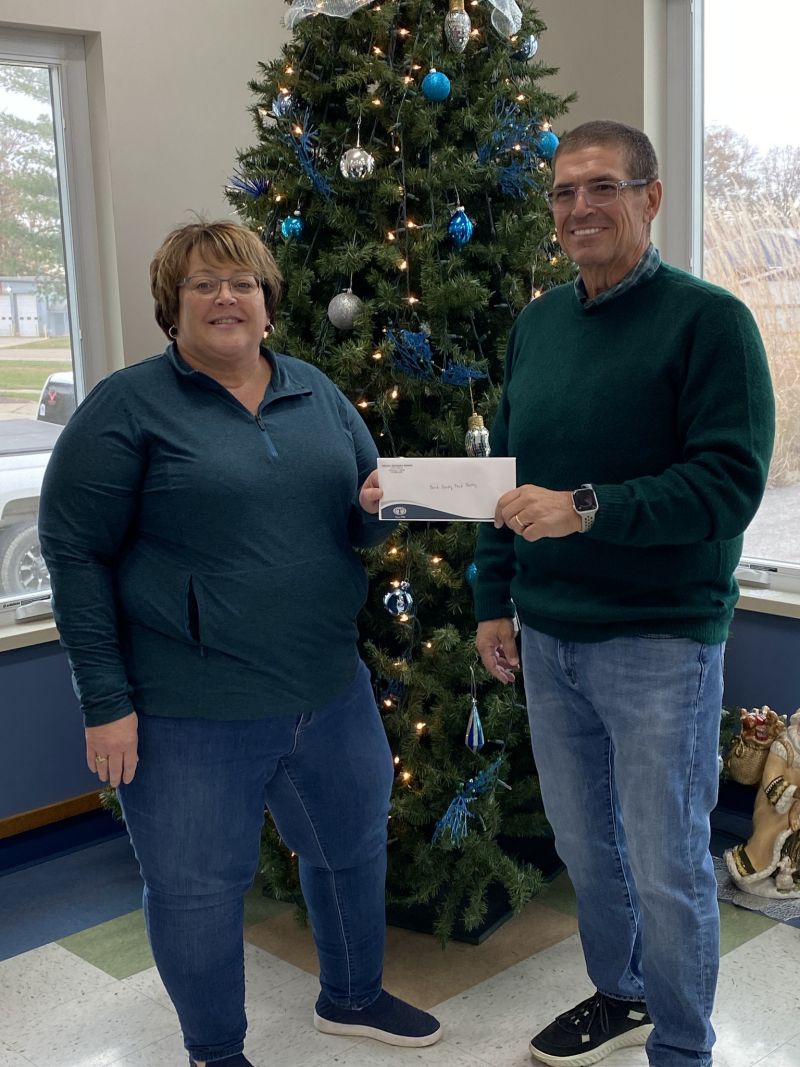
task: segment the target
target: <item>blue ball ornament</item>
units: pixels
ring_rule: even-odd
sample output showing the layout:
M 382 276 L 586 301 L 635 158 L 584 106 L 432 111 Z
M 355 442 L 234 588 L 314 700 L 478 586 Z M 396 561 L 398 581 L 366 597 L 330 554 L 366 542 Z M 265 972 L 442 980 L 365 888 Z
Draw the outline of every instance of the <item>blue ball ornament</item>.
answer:
M 469 242 L 473 234 L 474 229 L 474 225 L 472 221 L 467 215 L 463 207 L 459 206 L 453 212 L 448 227 L 448 233 L 453 243 L 456 247 L 461 248 Z
M 305 223 L 298 211 L 283 219 L 280 226 L 281 235 L 287 241 L 300 238 L 305 228 Z
M 383 600 L 384 606 L 389 613 L 394 616 L 399 616 L 405 613 L 410 613 L 413 608 L 414 602 L 409 583 L 405 581 L 401 581 L 397 587 L 391 589 L 384 595 Z
M 449 78 L 444 74 L 432 68 L 430 72 L 426 75 L 421 84 L 422 91 L 427 100 L 434 102 L 440 102 L 444 100 L 449 96 L 451 89 L 451 84 Z
M 551 160 L 559 144 L 559 138 L 550 130 L 543 130 L 536 136 L 536 151 L 544 160 Z
M 473 586 L 477 578 L 478 570 L 476 563 L 472 561 L 466 568 L 464 573 L 465 575 L 465 579 L 468 585 Z
M 511 53 L 511 58 L 517 60 L 524 61 L 528 61 L 535 55 L 538 50 L 539 42 L 535 34 L 530 34 L 520 43 L 520 47 Z

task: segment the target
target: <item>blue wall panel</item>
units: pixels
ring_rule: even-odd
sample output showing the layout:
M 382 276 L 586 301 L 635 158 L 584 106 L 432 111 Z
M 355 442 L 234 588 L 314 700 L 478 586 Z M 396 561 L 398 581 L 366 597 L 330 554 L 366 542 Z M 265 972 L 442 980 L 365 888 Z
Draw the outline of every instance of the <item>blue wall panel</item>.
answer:
M 800 705 L 800 620 L 747 611 L 736 611 L 726 649 L 725 689 L 724 700 L 727 706 L 760 707 L 766 703 L 780 714 L 791 715 Z
M 71 684 L 70 674 L 65 654 L 57 643 L 51 643 L 0 653 L 0 818 L 8 817 L 90 792 L 98 787 L 98 779 L 86 767 L 82 718 Z

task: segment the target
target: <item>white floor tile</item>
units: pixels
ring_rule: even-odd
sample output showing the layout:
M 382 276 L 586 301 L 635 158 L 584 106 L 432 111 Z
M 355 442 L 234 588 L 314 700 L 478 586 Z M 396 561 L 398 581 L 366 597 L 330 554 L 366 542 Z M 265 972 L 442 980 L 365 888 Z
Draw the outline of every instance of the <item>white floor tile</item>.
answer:
M 371 1040 L 364 1040 L 356 1046 L 334 1056 L 331 1063 L 345 1067 L 413 1067 L 486 1067 L 486 1062 L 452 1046 L 444 1038 L 436 1045 L 417 1049 L 396 1047 L 381 1044 Z M 530 1060 L 527 1067 L 531 1067 Z
M 800 1032 L 794 1039 L 781 1046 L 764 1059 L 759 1061 L 755 1067 L 797 1067 L 800 1062 Z
M 32 1017 L 46 1014 L 64 1003 L 117 985 L 116 980 L 58 945 L 53 943 L 0 962 L 0 1032 L 7 1043 L 12 1036 L 24 1031 Z
M 88 995 L 32 1017 L 26 1027 L 15 1026 L 16 1034 L 4 1034 L 4 1040 L 9 1049 L 18 1053 L 37 1067 L 105 1067 L 131 1053 L 175 1032 L 177 1025 L 174 1015 L 146 997 L 115 982 L 113 988 Z
M 184 1048 L 182 1036 L 177 1032 L 114 1061 L 109 1067 L 183 1067 L 188 1064 L 188 1056 Z
M 797 976 L 800 969 L 800 930 L 783 924 L 776 925 L 723 957 L 721 963 L 715 1010 L 712 1020 L 717 1036 L 714 1057 L 715 1067 L 754 1067 L 796 1036 L 800 1027 L 800 997 L 798 993 Z M 800 1063 L 798 1058 L 793 1067 Z
M 31 1062 L 18 1055 L 6 1049 L 0 1043 L 0 1067 L 32 1067 Z

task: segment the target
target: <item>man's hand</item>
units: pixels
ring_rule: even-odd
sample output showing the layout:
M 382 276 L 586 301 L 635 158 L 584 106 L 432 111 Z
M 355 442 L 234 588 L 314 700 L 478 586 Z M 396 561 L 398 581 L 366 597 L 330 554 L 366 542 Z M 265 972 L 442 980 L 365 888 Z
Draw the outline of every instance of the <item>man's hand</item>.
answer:
M 100 726 L 85 728 L 87 765 L 91 771 L 98 774 L 99 780 L 115 788 L 122 782 L 128 784 L 133 780 L 138 762 L 138 717 L 135 711 L 123 718 Z
M 505 494 L 498 500 L 494 520 L 495 528 L 506 526 L 516 534 L 531 542 L 547 537 L 560 538 L 581 531 L 582 523 L 572 504 L 572 494 L 568 491 L 554 491 L 526 483 Z
M 377 468 L 367 477 L 362 486 L 359 495 L 359 503 L 362 509 L 370 514 L 377 514 L 379 507 L 379 502 L 383 495 L 379 485 L 379 472 Z
M 519 661 L 514 630 L 513 620 L 508 617 L 483 621 L 478 624 L 475 643 L 485 669 L 497 679 L 505 684 L 513 682 L 515 678 L 513 671 L 519 667 Z

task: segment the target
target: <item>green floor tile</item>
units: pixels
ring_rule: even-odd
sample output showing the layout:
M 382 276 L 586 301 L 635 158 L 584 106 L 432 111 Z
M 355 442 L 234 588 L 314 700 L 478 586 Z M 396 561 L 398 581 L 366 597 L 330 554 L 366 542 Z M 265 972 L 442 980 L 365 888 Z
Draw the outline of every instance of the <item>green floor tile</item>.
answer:
M 574 891 L 566 871 L 564 871 L 550 881 L 536 898 L 538 902 L 557 911 L 574 917 L 577 916 L 577 905 Z
M 245 897 L 245 907 L 244 926 L 248 927 L 279 914 L 294 909 L 294 905 L 277 901 L 272 897 L 263 895 L 263 881 L 258 877 L 254 885 Z
M 720 955 L 722 956 L 776 925 L 775 921 L 757 912 L 742 908 L 726 902 L 720 902 Z
M 106 922 L 60 940 L 58 944 L 115 978 L 123 979 L 153 966 L 154 962 L 148 944 L 145 930 L 143 912 L 139 909 L 128 914 Z M 293 905 L 278 902 L 263 895 L 263 883 L 259 879 L 245 897 L 245 926 L 253 925 L 273 916 L 292 909 Z
M 113 977 L 119 979 L 126 978 L 154 965 L 147 940 L 142 909 L 106 922 L 60 940 L 58 944 Z

